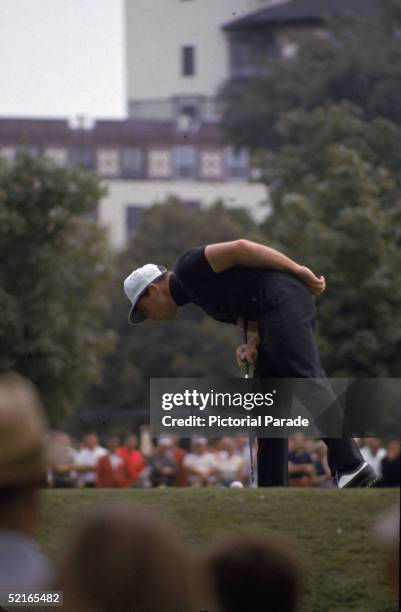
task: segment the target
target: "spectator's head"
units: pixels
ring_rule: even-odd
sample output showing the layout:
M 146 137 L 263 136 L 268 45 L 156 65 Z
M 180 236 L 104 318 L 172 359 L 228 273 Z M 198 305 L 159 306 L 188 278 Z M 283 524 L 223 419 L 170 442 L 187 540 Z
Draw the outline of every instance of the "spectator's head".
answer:
M 137 449 L 138 443 L 138 439 L 136 435 L 131 433 L 127 435 L 126 435 L 124 439 L 124 446 L 129 450 L 133 450 Z
M 236 445 L 235 441 L 231 438 L 227 437 L 223 437 L 221 442 L 221 446 L 222 450 L 226 451 L 228 454 L 230 456 L 234 454 L 236 450 Z
M 307 449 L 306 439 L 304 434 L 300 432 L 296 432 L 292 437 L 291 435 L 292 447 L 293 452 L 296 452 L 301 453 L 306 451 Z
M 206 438 L 199 437 L 197 438 L 193 438 L 192 443 L 192 449 L 194 453 L 200 455 L 204 454 L 207 450 L 208 446 L 208 443 Z
M 50 438 L 49 443 L 49 453 L 48 451 L 49 465 L 50 467 L 55 468 L 59 464 L 63 464 L 66 460 L 66 456 L 69 451 L 71 442 L 70 437 L 67 433 L 60 431 L 53 431 Z
M 381 447 L 381 442 L 379 438 L 371 437 L 365 439 L 365 444 L 369 449 L 372 453 L 377 453 L 378 451 Z
M 61 431 L 53 431 L 51 437 L 51 444 L 52 450 L 55 449 L 64 451 L 64 450 L 69 448 L 71 444 L 71 440 L 69 434 Z
M 314 453 L 317 459 L 321 460 L 320 461 L 324 460 L 327 456 L 327 447 L 324 442 L 321 440 L 314 445 Z
M 314 452 L 316 445 L 316 440 L 311 438 L 304 438 L 304 450 L 310 454 L 311 454 Z
M 120 440 L 118 436 L 114 435 L 110 435 L 107 437 L 106 444 L 107 450 L 111 453 L 115 453 L 117 450 L 120 444 Z
M 158 440 L 157 446 L 158 445 L 159 452 L 165 453 L 169 452 L 173 447 L 173 442 L 169 436 L 161 436 Z
M 246 447 L 248 443 L 248 441 L 246 437 L 239 434 L 237 434 L 235 438 L 236 442 L 237 449 L 240 451 L 243 451 Z
M 172 442 L 172 446 L 175 447 L 179 446 L 180 439 L 179 436 L 170 434 L 170 436 L 169 436 Z
M 398 440 L 389 440 L 387 444 L 387 455 L 390 460 L 393 461 L 400 457 L 401 453 L 401 448 L 400 441 Z
M 211 576 L 212 583 L 222 612 L 250 612 L 248 610 L 276 612 L 294 612 L 297 608 L 300 595 L 301 575 L 300 565 L 294 554 L 292 547 L 287 541 L 261 534 L 240 534 L 228 536 L 212 547 L 206 557 L 206 564 Z
M 0 377 L 0 527 L 32 533 L 35 531 L 38 518 L 39 488 L 45 483 L 47 466 L 46 447 L 47 425 L 39 397 L 32 384 L 25 379 L 15 374 L 9 374 Z
M 85 448 L 85 444 L 83 439 L 79 438 L 72 438 L 71 440 L 71 444 L 73 448 L 77 451 L 79 451 Z
M 88 449 L 94 450 L 98 445 L 98 439 L 97 435 L 93 432 L 89 432 L 87 433 L 86 433 L 83 439 L 85 447 L 90 448 Z
M 175 529 L 161 523 L 147 511 L 140 511 L 128 507 L 107 509 L 91 517 L 80 529 L 65 556 L 61 569 L 58 587 L 64 591 L 64 603 L 66 612 L 74 611 L 111 612 L 137 609 L 146 612 L 175 612 L 179 610 L 199 610 L 206 602 L 201 600 L 201 577 L 192 555 Z

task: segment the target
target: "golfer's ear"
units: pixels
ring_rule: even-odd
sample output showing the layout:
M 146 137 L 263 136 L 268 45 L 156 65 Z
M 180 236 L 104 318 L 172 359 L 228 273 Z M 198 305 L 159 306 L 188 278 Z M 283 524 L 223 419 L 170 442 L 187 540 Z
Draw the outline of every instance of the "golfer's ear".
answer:
M 162 283 L 152 283 L 149 285 L 149 289 L 150 295 L 158 295 L 159 293 L 164 291 L 164 284 Z

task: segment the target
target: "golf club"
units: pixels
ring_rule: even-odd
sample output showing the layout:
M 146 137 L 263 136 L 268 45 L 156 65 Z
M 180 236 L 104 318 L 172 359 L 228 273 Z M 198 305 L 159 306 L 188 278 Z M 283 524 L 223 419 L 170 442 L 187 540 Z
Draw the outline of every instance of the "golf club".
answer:
M 249 442 L 250 458 L 250 487 L 253 488 L 256 486 L 255 479 L 255 473 L 254 456 L 253 451 L 254 439 L 252 429 L 249 429 L 248 438 Z M 247 345 L 248 339 L 248 323 L 246 319 L 242 319 L 243 327 L 243 343 Z M 249 378 L 249 364 L 247 360 L 245 360 L 244 365 L 244 378 L 247 379 Z

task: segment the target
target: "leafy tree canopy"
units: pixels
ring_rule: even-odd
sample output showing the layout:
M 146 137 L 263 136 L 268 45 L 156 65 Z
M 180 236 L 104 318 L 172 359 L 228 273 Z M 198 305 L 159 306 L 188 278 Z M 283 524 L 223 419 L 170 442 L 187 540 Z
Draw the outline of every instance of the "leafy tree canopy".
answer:
M 274 212 L 264 226 L 267 236 L 291 256 L 326 276 L 328 286 L 325 294 L 318 300 L 319 314 L 319 336 L 324 364 L 331 375 L 347 375 L 363 377 L 399 376 L 401 365 L 401 196 L 397 145 L 400 141 L 400 130 L 390 122 L 380 119 L 370 122 L 363 121 L 356 110 L 347 104 L 309 112 L 295 111 L 282 116 L 280 127 L 286 134 L 286 145 L 277 153 L 260 153 L 259 163 L 265 170 L 265 181 L 270 184 Z
M 399 77 L 401 73 L 401 3 L 397 0 L 383 0 L 383 10 L 368 16 L 351 16 L 330 20 L 325 25 L 329 34 L 325 37 L 302 37 L 298 56 L 291 60 L 268 60 L 264 74 L 247 80 L 228 82 L 221 91 L 224 112 L 223 127 L 229 141 L 239 146 L 244 146 L 254 149 L 279 146 L 286 136 L 276 128 L 280 114 L 293 110 L 311 110 L 317 107 L 346 100 L 361 108 L 364 118 L 368 120 L 378 117 L 386 118 L 401 125 L 401 81 Z
M 83 170 L 57 168 L 45 160 L 31 158 L 23 154 L 13 164 L 1 163 L 0 168 L 0 331 L 0 371 L 16 370 L 31 379 L 39 388 L 52 421 L 56 423 L 77 407 L 84 386 L 99 379 L 101 367 L 101 355 L 113 345 L 113 332 L 104 328 L 103 322 L 110 305 L 111 259 L 103 230 L 82 216 L 93 211 L 102 194 L 96 178 Z

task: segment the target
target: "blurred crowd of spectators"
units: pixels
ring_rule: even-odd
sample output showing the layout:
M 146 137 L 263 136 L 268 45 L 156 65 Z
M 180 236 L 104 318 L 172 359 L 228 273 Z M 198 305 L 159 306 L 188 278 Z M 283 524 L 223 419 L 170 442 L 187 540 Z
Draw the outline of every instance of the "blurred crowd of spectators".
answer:
M 51 462 L 48 473 L 48 486 L 60 488 L 83 487 L 111 488 L 115 487 L 204 486 L 229 486 L 235 481 L 247 486 L 249 482 L 250 449 L 247 437 L 239 436 L 209 440 L 197 437 L 181 442 L 176 436 L 164 435 L 154 442 L 145 426 L 138 437 L 135 433 L 127 433 L 121 437 L 114 434 L 105 438 L 104 445 L 100 445 L 98 435 L 93 432 L 86 433 L 80 440 L 72 439 L 66 432 L 53 432 L 51 442 Z M 334 487 L 327 461 L 327 447 L 321 440 L 308 439 L 300 432 L 289 438 L 289 484 L 294 487 Z M 400 486 L 400 441 L 390 441 L 383 445 L 377 437 L 357 440 L 366 461 L 371 464 L 379 477 L 381 486 Z M 190 447 L 184 448 L 185 442 Z M 256 447 L 252 450 L 256 455 Z
M 74 442 L 65 432 L 53 432 L 49 443 L 47 423 L 39 396 L 31 383 L 17 375 L 0 376 L 0 592 L 7 593 L 27 596 L 25 610 L 30 609 L 29 602 L 50 603 L 48 590 L 64 593 L 63 611 L 68 612 L 130 612 L 134 609 L 146 612 L 174 612 L 180 610 L 202 610 L 212 612 L 241 612 L 269 610 L 273 612 L 295 612 L 300 609 L 304 578 L 304 568 L 294 540 L 265 531 L 261 533 L 252 530 L 213 535 L 211 542 L 202 550 L 187 543 L 175 525 L 161 520 L 147 508 L 141 510 L 133 505 L 105 505 L 91 513 L 80 513 L 78 525 L 70 530 L 68 544 L 60 550 L 56 564 L 41 551 L 36 539 L 46 478 L 56 487 L 113 487 L 174 485 L 227 485 L 235 478 L 247 482 L 247 439 L 242 437 L 213 440 L 193 439 L 189 451 L 181 447 L 176 438 L 163 436 L 154 445 L 148 431 L 143 430 L 139 438 L 132 434 L 126 435 L 122 443 L 116 435 L 109 436 L 102 448 L 95 433 L 87 433 L 81 442 Z M 318 486 L 327 481 L 325 452 L 323 445 L 298 435 L 290 440 L 290 479 L 299 484 L 305 480 Z M 375 537 L 385 550 L 386 571 L 392 598 L 397 595 L 399 582 L 399 507 L 395 506 L 378 519 Z M 393 442 L 385 452 L 377 440 L 360 441 L 366 458 L 376 462 L 384 475 L 399 454 Z M 52 466 L 49 470 L 49 449 Z

